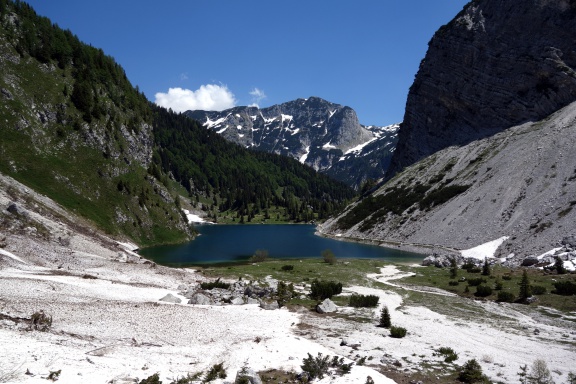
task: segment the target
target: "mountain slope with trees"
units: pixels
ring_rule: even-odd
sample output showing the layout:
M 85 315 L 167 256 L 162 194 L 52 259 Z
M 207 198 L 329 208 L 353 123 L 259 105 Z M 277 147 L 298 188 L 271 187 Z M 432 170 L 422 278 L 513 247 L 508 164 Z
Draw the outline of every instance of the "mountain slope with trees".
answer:
M 123 68 L 101 50 L 82 43 L 72 32 L 63 30 L 46 18 L 38 16 L 25 2 L 0 0 L 0 119 L 3 123 L 0 127 L 0 171 L 55 200 L 64 207 L 86 218 L 110 234 L 127 236 L 142 245 L 183 241 L 192 237 L 193 231 L 188 225 L 181 209 L 192 196 L 222 194 L 222 202 L 230 201 L 230 210 L 253 209 L 254 205 L 276 204 L 285 206 L 294 220 L 309 219 L 327 215 L 354 195 L 350 189 L 325 177 L 318 178 L 313 170 L 276 157 L 263 158 L 228 143 L 220 138 L 197 139 L 206 131 L 188 120 L 186 128 L 181 124 L 186 119 L 152 105 L 140 91 L 129 83 Z M 242 184 L 262 186 L 242 189 L 237 189 Z

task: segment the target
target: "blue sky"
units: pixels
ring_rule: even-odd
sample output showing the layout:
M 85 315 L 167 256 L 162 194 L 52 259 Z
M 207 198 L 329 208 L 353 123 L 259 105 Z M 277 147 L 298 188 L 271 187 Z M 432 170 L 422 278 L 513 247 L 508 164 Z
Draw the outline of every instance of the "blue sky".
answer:
M 103 50 L 123 66 L 129 78 L 149 99 L 177 110 L 188 109 L 220 109 L 236 105 L 257 105 L 264 107 L 301 98 L 316 96 L 355 109 L 363 125 L 386 125 L 402 121 L 407 93 L 434 32 L 453 18 L 466 4 L 467 0 L 361 0 L 356 2 L 339 0 L 245 0 L 170 0 L 165 2 L 146 0 L 108 0 L 90 1 L 68 0 L 28 0 L 29 4 L 41 15 L 48 17 L 64 29 L 69 29 L 83 41 Z

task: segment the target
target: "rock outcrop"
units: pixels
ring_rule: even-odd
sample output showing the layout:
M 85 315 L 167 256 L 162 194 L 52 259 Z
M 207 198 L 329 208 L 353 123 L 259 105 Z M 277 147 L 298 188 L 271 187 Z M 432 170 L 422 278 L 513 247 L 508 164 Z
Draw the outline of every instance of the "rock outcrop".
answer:
M 559 241 L 564 238 L 565 244 L 572 244 L 571 234 L 576 218 L 576 157 L 571 155 L 576 145 L 576 102 L 539 122 L 520 125 L 485 139 L 476 141 L 465 146 L 447 148 L 405 169 L 371 195 L 349 207 L 338 217 L 329 220 L 319 228 L 321 232 L 341 237 L 387 241 L 394 244 L 432 245 L 439 248 L 469 249 L 508 235 L 507 239 L 500 247 L 496 255 L 501 258 L 513 254 L 522 258 L 532 255 L 540 255 L 554 248 L 560 247 Z
M 490 136 L 507 128 L 529 121 L 538 121 L 576 100 L 576 2 L 567 0 L 477 0 L 471 2 L 448 24 L 439 29 L 429 43 L 429 48 L 409 92 L 404 119 L 399 134 L 399 141 L 388 172 L 389 178 L 406 167 L 444 148 L 454 145 L 464 145 L 476 140 Z

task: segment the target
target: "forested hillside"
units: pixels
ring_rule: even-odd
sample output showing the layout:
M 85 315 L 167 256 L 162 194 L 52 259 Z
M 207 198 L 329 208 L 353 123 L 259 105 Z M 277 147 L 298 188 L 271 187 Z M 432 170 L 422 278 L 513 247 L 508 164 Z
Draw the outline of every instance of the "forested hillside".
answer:
M 317 173 L 312 169 L 291 158 L 257 151 L 251 151 L 227 141 L 216 133 L 205 129 L 197 122 L 188 118 L 184 115 L 170 112 L 162 108 L 155 107 L 154 133 L 158 147 L 153 157 L 153 174 L 159 175 L 161 170 L 166 173 L 170 172 L 188 191 L 192 195 L 200 194 L 213 199 L 212 215 L 217 212 L 236 211 L 242 220 L 245 214 L 250 221 L 257 213 L 270 211 L 271 207 L 282 208 L 287 220 L 302 221 L 325 218 L 353 197 L 354 193 L 348 186 Z
M 18 1 L 0 0 L 0 171 L 48 196 L 111 234 L 127 236 L 142 245 L 183 241 L 191 237 L 192 231 L 181 212 L 182 206 L 210 199 L 217 204 L 210 210 L 215 216 L 219 208 L 249 219 L 254 211 L 271 207 L 285 207 L 282 212 L 286 219 L 298 221 L 325 216 L 353 195 L 349 189 L 294 162 L 276 157 L 250 153 L 211 135 L 203 136 L 205 130 L 184 118 L 152 105 L 128 80 L 122 67 L 100 49 L 84 44 L 70 31 L 63 30 L 46 18 L 38 16 L 28 4 Z

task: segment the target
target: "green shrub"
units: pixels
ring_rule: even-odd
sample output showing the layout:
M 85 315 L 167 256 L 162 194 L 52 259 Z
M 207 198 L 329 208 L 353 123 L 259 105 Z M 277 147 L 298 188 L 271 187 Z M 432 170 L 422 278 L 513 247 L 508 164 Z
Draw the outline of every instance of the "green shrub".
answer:
M 555 290 L 551 292 L 559 295 L 564 295 L 568 296 L 576 294 L 576 283 L 569 281 L 561 281 L 563 282 L 558 282 L 554 283 Z
M 310 353 L 308 353 L 308 357 L 303 359 L 303 364 L 301 365 L 301 369 L 308 374 L 310 379 L 318 378 L 322 379 L 327 372 L 330 366 L 330 355 L 323 356 L 320 352 L 316 358 L 312 357 Z
M 333 252 L 329 249 L 325 249 L 327 250 L 322 251 L 321 255 L 325 263 L 328 263 L 332 265 L 336 263 L 336 257 Z
M 487 382 L 487 378 L 483 375 L 481 367 L 478 362 L 474 359 L 473 359 L 466 362 L 459 373 L 458 379 L 462 382 L 467 383 L 482 383 Z
M 493 291 L 491 287 L 486 285 L 478 285 L 476 289 L 475 296 L 480 297 L 486 297 L 491 295 Z
M 442 347 L 437 350 L 437 351 L 440 355 L 444 355 L 445 357 L 444 361 L 448 363 L 452 362 L 458 359 L 458 355 L 457 354 L 452 348 L 448 347 Z
M 269 256 L 268 252 L 267 250 L 259 249 L 255 251 L 254 255 L 250 257 L 249 261 L 255 263 L 259 262 L 263 262 L 267 260 Z
M 406 336 L 407 332 L 408 331 L 404 328 L 403 327 L 391 326 L 390 329 L 390 336 L 394 338 L 402 338 Z
M 470 278 L 472 279 L 468 279 L 468 284 L 471 286 L 478 286 L 482 284 L 488 282 L 483 278 Z
M 205 378 L 204 381 L 206 382 L 210 382 L 217 379 L 217 378 L 224 379 L 228 376 L 227 375 L 222 363 L 218 363 L 220 364 L 214 364 L 207 373 Z
M 204 290 L 211 290 L 217 288 L 223 289 L 227 289 L 231 286 L 230 285 L 229 283 L 223 283 L 222 281 L 221 283 L 219 279 L 213 282 L 204 282 L 200 284 L 201 288 Z
M 290 271 L 294 269 L 294 266 L 292 265 L 285 265 L 281 267 L 281 270 L 284 271 Z
M 311 290 L 310 297 L 316 300 L 323 300 L 327 298 L 331 298 L 334 295 L 340 294 L 342 291 L 342 283 L 338 283 L 331 281 L 320 281 L 316 279 L 311 283 Z
M 537 295 L 541 295 L 546 294 L 546 289 L 544 286 L 538 285 L 533 285 L 531 286 L 532 294 Z
M 515 298 L 515 296 L 512 292 L 504 291 L 500 291 L 498 292 L 497 301 L 502 302 L 514 302 Z
M 41 310 L 34 313 L 31 317 L 31 322 L 30 327 L 34 330 L 38 330 L 44 332 L 49 330 L 52 324 L 52 316 L 48 316 L 43 310 Z
M 506 274 L 502 276 L 502 279 L 508 281 L 512 280 L 512 276 L 508 274 Z
M 147 378 L 140 381 L 139 384 L 162 384 L 162 381 L 159 380 L 159 375 L 160 374 L 156 373 Z
M 449 286 L 457 286 L 459 285 L 459 281 L 458 281 L 453 280 L 449 281 Z
M 350 298 L 349 302 L 349 306 L 358 308 L 359 307 L 375 307 L 378 305 L 379 297 L 375 295 L 361 295 L 353 294 Z

